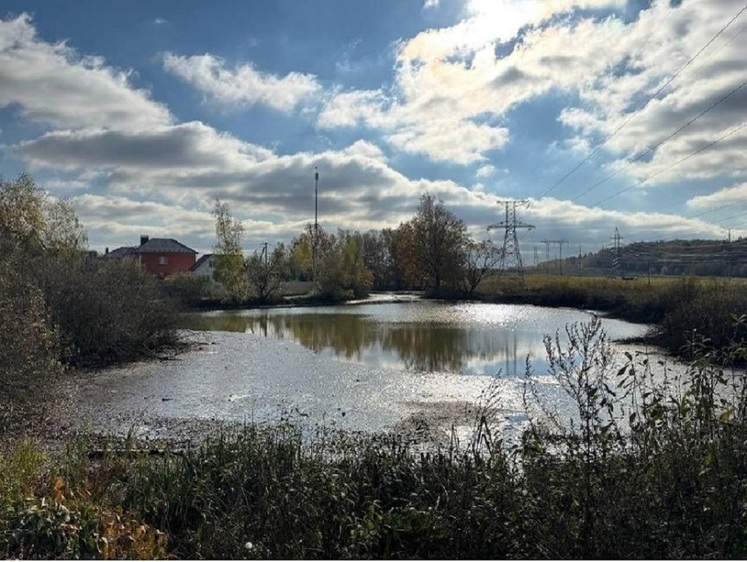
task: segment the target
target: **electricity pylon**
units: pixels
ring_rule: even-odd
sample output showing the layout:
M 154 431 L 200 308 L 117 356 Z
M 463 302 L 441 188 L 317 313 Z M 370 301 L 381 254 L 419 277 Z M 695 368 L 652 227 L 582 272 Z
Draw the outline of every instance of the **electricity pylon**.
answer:
M 524 206 L 528 205 L 528 201 L 524 200 L 504 201 L 497 201 L 505 206 L 505 217 L 504 221 L 487 226 L 488 231 L 499 228 L 504 229 L 504 243 L 498 265 L 500 275 L 505 275 L 509 273 L 514 273 L 519 279 L 523 284 L 524 280 L 523 266 L 517 233 L 517 229 L 524 228 L 531 230 L 536 226 L 517 221 L 516 214 L 516 210 L 517 206 Z
M 616 227 L 614 236 L 611 238 L 614 242 L 614 251 L 612 263 L 613 274 L 616 278 L 621 276 L 621 246 L 620 241 L 622 238 L 619 233 L 618 227 Z
M 559 257 L 558 262 L 560 275 L 563 276 L 562 265 L 562 249 L 563 245 L 570 243 L 566 240 L 543 240 L 542 242 L 546 244 L 548 258 L 549 260 L 549 244 L 559 244 Z

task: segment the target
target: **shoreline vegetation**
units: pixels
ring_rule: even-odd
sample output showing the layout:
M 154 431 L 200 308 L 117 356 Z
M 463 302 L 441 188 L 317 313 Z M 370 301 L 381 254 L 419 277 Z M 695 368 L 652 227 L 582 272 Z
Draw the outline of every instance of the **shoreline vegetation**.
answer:
M 685 375 L 662 377 L 644 356 L 627 355 L 627 365 L 613 372 L 609 346 L 597 320 L 566 327 L 567 343 L 547 336 L 548 372 L 576 405 L 573 424 L 561 419 L 542 398 L 529 365 L 524 396 L 528 419 L 518 440 L 503 441 L 499 393 L 490 387 L 478 400 L 471 440 L 420 453 L 396 435 L 357 435 L 320 428 L 308 439 L 308 429 L 288 423 L 226 427 L 178 448 L 168 442 L 156 449 L 132 436 L 122 441 L 94 435 L 68 435 L 57 423 L 55 380 L 104 366 L 177 353 L 184 346 L 177 329 L 178 312 L 199 302 L 184 279 L 155 280 L 132 263 L 88 259 L 84 230 L 67 201 L 51 199 L 26 175 L 12 182 L 0 181 L 0 384 L 0 557 L 13 558 L 738 558 L 747 557 L 747 391 L 741 366 L 747 361 L 747 290 L 743 281 L 686 279 L 623 280 L 527 276 L 525 285 L 500 282 L 475 265 L 468 285 L 454 284 L 462 254 L 450 252 L 445 266 L 414 256 L 408 273 L 427 272 L 413 287 L 434 298 L 511 302 L 598 310 L 623 319 L 656 324 L 655 342 L 689 361 Z M 372 287 L 355 234 L 326 235 L 326 304 L 364 293 Z M 472 247 L 474 257 L 491 258 L 490 248 L 469 246 L 464 225 L 430 197 L 424 197 L 416 217 L 387 234 L 399 249 L 409 240 L 451 239 L 449 248 Z M 226 206 L 216 204 L 216 217 L 228 240 L 240 238 Z M 267 274 L 265 289 L 277 284 L 268 267 L 284 263 L 280 250 L 251 266 Z M 228 275 L 237 292 L 222 303 L 246 304 L 242 278 Z M 309 231 L 294 249 L 308 259 L 314 232 Z M 273 291 L 264 289 L 258 302 L 273 302 Z M 613 378 L 621 391 L 615 394 L 606 383 Z

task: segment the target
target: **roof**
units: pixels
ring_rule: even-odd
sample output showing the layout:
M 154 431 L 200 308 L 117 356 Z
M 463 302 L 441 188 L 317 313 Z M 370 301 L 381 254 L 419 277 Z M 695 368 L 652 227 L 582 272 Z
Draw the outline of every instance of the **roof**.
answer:
M 161 238 L 152 238 L 135 250 L 140 254 L 161 253 L 188 253 L 197 254 L 197 252 L 173 239 Z
M 135 254 L 137 251 L 137 247 L 123 246 L 119 247 L 104 255 L 104 257 L 111 259 L 119 259 Z
M 196 271 L 206 262 L 215 255 L 211 253 L 212 254 L 206 254 L 200 257 L 189 269 L 190 273 Z

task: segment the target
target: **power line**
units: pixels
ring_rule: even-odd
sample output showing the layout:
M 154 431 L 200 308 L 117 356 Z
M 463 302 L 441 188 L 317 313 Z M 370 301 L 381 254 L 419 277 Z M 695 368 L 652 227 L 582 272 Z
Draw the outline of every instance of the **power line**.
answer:
M 723 135 L 714 141 L 703 147 L 689 154 L 683 158 L 675 162 L 639 181 L 621 190 L 610 196 L 592 204 L 592 206 L 595 206 L 610 200 L 629 190 L 638 186 L 646 182 L 664 172 L 684 162 L 694 156 L 708 149 L 747 126 L 747 121 L 730 132 Z
M 741 211 L 737 214 L 729 217 L 720 219 L 717 223 L 722 224 L 729 221 L 737 218 L 741 218 L 747 216 L 747 215 L 745 211 Z
M 546 191 L 539 197 L 541 198 L 546 196 L 569 177 L 598 152 L 629 123 L 654 99 L 675 79 L 702 53 L 739 17 L 747 10 L 747 4 L 745 4 L 738 13 L 734 16 L 694 55 L 661 86 L 655 93 L 650 96 L 611 134 L 605 138 L 603 142 L 598 145 L 582 160 L 572 169 L 557 181 Z
M 655 151 L 682 131 L 729 98 L 745 86 L 747 85 L 747 79 L 739 85 L 717 101 L 713 103 L 661 141 L 640 154 L 635 158 L 631 160 L 624 166 L 620 168 L 613 173 L 570 200 L 574 202 L 580 198 L 614 177 L 618 174 L 626 169 L 634 163 L 641 160 L 646 155 Z
M 721 210 L 737 205 L 743 204 L 746 201 L 735 201 L 737 202 L 728 203 L 702 212 L 685 218 L 693 219 Z

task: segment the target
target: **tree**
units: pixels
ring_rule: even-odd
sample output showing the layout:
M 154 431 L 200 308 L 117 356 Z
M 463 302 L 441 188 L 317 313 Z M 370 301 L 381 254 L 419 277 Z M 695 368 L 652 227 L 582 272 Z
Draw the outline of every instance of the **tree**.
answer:
M 315 285 L 320 294 L 338 299 L 345 291 L 357 296 L 363 295 L 372 284 L 372 276 L 366 266 L 364 258 L 363 238 L 360 234 L 340 230 L 336 236 L 319 227 L 317 231 L 317 261 Z M 314 236 L 313 225 L 307 225 L 305 232 L 291 242 L 291 267 L 302 279 L 312 279 L 312 243 Z
M 65 252 L 69 254 L 77 253 L 87 248 L 87 236 L 85 230 L 75 214 L 71 203 L 65 199 L 54 199 L 36 185 L 32 178 L 26 174 L 22 174 L 14 181 L 5 181 L 0 177 L 0 238 L 4 250 L 21 250 L 26 253 L 37 254 L 42 251 L 53 253 Z
M 463 284 L 465 292 L 472 295 L 487 273 L 496 266 L 500 258 L 501 250 L 491 241 L 476 242 L 470 239 L 465 245 L 464 266 L 464 279 Z
M 68 260 L 71 253 L 80 253 L 87 249 L 88 243 L 87 233 L 77 217 L 70 201 L 66 199 L 52 199 L 48 198 L 44 201 L 43 210 L 45 228 L 41 234 L 41 241 L 46 250 L 53 253 L 64 253 L 68 255 Z
M 270 301 L 277 294 L 283 283 L 288 278 L 289 264 L 289 258 L 284 245 L 280 243 L 270 254 L 266 245 L 262 253 L 254 253 L 247 261 L 246 269 L 250 286 L 258 300 L 265 302 Z
M 422 272 L 427 285 L 436 291 L 445 286 L 457 287 L 463 279 L 464 247 L 467 241 L 466 224 L 446 209 L 442 201 L 437 202 L 431 194 L 424 194 L 421 199 L 417 214 L 412 220 L 416 263 Z
M 389 288 L 388 279 L 388 255 L 387 248 L 384 243 L 384 234 L 371 229 L 370 231 L 360 236 L 363 254 L 364 266 L 371 274 L 373 287 L 379 289 Z
M 423 273 L 417 263 L 415 247 L 415 234 L 412 220 L 400 224 L 396 230 L 386 229 L 382 231 L 382 236 L 389 255 L 388 274 L 392 288 L 398 289 L 409 288 L 421 288 L 425 287 Z
M 216 242 L 214 249 L 216 256 L 216 268 L 215 275 L 216 281 L 222 284 L 226 290 L 230 300 L 240 302 L 246 299 L 248 290 L 247 277 L 245 273 L 245 264 L 242 249 L 242 240 L 244 232 L 243 225 L 236 219 L 232 217 L 228 204 L 216 200 L 214 211 L 216 235 Z
M 366 267 L 364 259 L 364 248 L 362 236 L 357 232 L 352 234 L 342 230 L 338 232 L 337 241 L 333 257 L 334 262 L 329 269 L 333 275 L 327 275 L 327 285 L 337 283 L 344 291 L 352 291 L 354 296 L 359 297 L 364 296 L 373 283 L 373 277 L 370 271 Z

